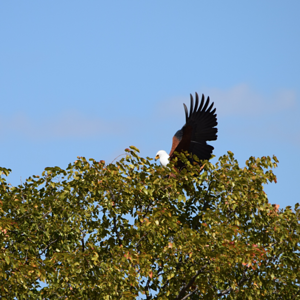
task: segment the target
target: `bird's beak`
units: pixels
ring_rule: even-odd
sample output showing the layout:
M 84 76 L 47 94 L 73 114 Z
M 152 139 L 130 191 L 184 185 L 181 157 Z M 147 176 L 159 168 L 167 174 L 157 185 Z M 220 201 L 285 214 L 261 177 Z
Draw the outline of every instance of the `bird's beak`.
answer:
M 155 158 L 155 160 L 159 159 L 159 155 L 156 155 Z

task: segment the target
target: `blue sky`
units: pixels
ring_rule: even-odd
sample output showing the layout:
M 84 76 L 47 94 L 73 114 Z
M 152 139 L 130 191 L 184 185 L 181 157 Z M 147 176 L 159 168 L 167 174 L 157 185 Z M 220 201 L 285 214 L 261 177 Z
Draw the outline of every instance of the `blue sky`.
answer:
M 159 149 L 171 150 L 171 137 L 184 123 L 183 102 L 189 103 L 189 94 L 196 92 L 211 97 L 217 109 L 219 126 L 218 140 L 212 143 L 217 157 L 231 150 L 242 165 L 251 156 L 276 155 L 281 163 L 275 172 L 278 176 L 278 183 L 266 187 L 270 202 L 278 204 L 282 207 L 300 202 L 298 196 L 300 137 L 300 32 L 300 1 L 175 1 L 2 1 L 0 5 L 0 93 L 1 105 L 0 116 L 1 166 L 14 170 L 8 180 L 13 184 L 18 184 L 31 175 L 39 175 L 45 167 L 57 165 L 64 168 L 78 156 L 111 161 L 131 144 L 141 149 L 141 155 L 154 157 Z

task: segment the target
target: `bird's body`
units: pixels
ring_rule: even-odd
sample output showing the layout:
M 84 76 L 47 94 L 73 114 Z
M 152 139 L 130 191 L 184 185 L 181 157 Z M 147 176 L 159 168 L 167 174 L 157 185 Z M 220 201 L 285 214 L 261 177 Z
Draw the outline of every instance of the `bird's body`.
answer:
M 190 101 L 190 110 L 189 114 L 185 103 L 184 106 L 186 121 L 185 125 L 179 130 L 175 134 L 173 138 L 172 147 L 169 156 L 165 150 L 158 151 L 155 158 L 160 159 L 160 163 L 165 166 L 176 156 L 175 152 L 179 153 L 186 151 L 190 154 L 189 160 L 193 161 L 193 156 L 196 155 L 201 160 L 208 160 L 211 156 L 212 152 L 214 148 L 206 143 L 206 141 L 217 140 L 217 128 L 215 128 L 217 121 L 216 109 L 212 110 L 214 102 L 209 107 L 209 96 L 206 101 L 203 94 L 199 106 L 199 98 L 196 92 L 195 103 L 195 107 L 192 95 Z M 180 168 L 184 167 L 184 163 L 179 160 L 176 166 Z

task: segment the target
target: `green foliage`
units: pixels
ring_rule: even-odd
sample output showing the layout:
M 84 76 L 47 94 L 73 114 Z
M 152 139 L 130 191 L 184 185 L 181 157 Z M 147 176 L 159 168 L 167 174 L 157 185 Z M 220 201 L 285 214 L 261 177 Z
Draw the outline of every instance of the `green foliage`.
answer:
M 171 164 L 167 169 L 156 165 L 148 158 L 140 158 L 135 146 L 127 150 L 127 156 L 114 164 L 105 165 L 104 161 L 87 160 L 81 157 L 65 170 L 58 167 L 46 168 L 41 177 L 37 176 L 27 179 L 23 185 L 12 187 L 4 180 L 11 170 L 1 168 L 2 177 L 0 184 L 0 238 L 1 242 L 0 261 L 0 283 L 1 299 L 136 299 L 140 297 L 151 299 L 295 299 L 300 298 L 299 281 L 299 205 L 279 211 L 278 206 L 269 204 L 262 185 L 277 180 L 271 169 L 277 165 L 277 157 L 250 158 L 242 169 L 231 152 L 219 158 L 216 165 L 206 162 L 202 171 L 197 164 L 190 164 L 184 155 L 179 156 L 188 163 L 188 167 L 179 174 Z M 46 286 L 40 287 L 40 281 L 46 282 Z

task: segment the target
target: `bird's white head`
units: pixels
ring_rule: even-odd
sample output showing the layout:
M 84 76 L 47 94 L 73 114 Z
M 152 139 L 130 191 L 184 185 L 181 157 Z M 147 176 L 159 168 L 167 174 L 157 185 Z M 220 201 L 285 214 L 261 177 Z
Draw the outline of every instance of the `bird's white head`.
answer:
M 158 157 L 162 166 L 163 164 L 164 168 L 169 162 L 169 156 L 166 151 L 162 150 L 161 150 L 159 151 L 158 151 L 155 157 L 155 159 L 158 159 Z

